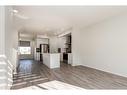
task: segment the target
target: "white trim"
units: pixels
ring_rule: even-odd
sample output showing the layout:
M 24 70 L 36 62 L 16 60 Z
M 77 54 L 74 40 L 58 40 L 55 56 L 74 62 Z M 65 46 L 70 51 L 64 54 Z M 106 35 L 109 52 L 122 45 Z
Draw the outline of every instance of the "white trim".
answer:
M 9 78 L 8 77 L 8 81 L 13 82 L 13 80 Z
M 14 76 L 12 74 L 8 72 L 8 75 L 12 77 Z
M 8 69 L 12 72 L 13 71 L 8 65 Z
M 13 86 L 11 85 L 13 84 L 8 84 L 9 87 Z
M 2 72 L 6 72 L 6 70 L 4 69 L 0 69 L 0 74 Z
M 64 32 L 58 35 L 58 37 L 62 37 L 66 35 L 71 33 L 71 31 L 68 31 Z
M 0 62 L 0 66 L 1 65 L 5 66 L 7 64 L 4 62 Z
M 0 55 L 0 58 L 6 58 L 6 56 L 4 55 Z
M 0 77 L 0 80 L 5 79 L 7 78 L 5 77 Z
M 4 84 L 3 82 L 1 85 L 0 83 L 0 87 L 6 86 L 5 82 Z
M 13 69 L 13 66 L 9 60 L 7 60 L 7 62 Z

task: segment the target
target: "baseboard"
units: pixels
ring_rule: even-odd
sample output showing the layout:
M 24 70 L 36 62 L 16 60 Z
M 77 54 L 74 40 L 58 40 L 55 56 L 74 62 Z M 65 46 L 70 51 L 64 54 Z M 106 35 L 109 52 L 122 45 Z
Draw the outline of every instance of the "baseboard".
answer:
M 117 73 L 105 70 L 100 69 L 98 68 L 92 67 L 85 65 L 80 65 L 82 66 L 93 69 L 103 72 L 108 73 L 114 75 L 116 75 L 122 77 L 127 78 L 127 76 L 126 75 L 122 75 Z

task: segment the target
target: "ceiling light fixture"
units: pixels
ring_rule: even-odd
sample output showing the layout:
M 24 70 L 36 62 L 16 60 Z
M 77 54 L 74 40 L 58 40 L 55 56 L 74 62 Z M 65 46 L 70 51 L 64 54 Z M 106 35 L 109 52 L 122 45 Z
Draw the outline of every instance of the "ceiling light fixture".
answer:
M 13 10 L 13 13 L 18 13 L 18 10 Z

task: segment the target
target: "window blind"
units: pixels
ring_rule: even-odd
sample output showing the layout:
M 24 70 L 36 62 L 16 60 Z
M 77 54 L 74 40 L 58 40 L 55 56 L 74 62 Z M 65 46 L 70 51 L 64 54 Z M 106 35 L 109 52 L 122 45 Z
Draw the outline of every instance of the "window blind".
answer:
M 30 47 L 30 41 L 19 41 L 19 45 L 22 47 Z

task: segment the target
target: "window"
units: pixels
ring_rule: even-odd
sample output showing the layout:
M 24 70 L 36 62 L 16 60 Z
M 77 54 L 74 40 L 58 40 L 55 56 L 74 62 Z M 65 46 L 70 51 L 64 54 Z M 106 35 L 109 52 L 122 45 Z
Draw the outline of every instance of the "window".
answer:
M 19 46 L 20 44 L 19 50 L 20 54 L 31 54 L 31 52 L 30 41 L 19 41 Z
M 31 47 L 19 47 L 20 54 L 31 54 Z

